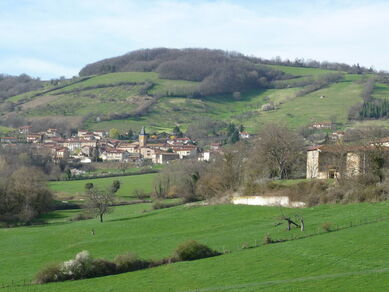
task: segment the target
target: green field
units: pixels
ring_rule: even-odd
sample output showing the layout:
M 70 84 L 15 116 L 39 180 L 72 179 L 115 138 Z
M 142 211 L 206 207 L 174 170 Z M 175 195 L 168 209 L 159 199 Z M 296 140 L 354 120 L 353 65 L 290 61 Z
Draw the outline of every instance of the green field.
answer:
M 118 180 L 121 182 L 121 186 L 116 195 L 122 197 L 133 197 L 135 190 L 141 190 L 147 193 L 152 192 L 153 188 L 153 182 L 155 178 L 156 174 L 152 172 L 151 174 L 147 174 L 104 178 L 81 180 L 51 182 L 49 182 L 49 188 L 57 193 L 72 195 L 82 195 L 85 191 L 85 184 L 90 182 L 95 186 L 99 188 L 105 189 L 109 188 L 114 180 Z
M 300 290 L 355 291 L 355 287 L 370 291 L 381 290 L 389 285 L 389 256 L 387 252 L 389 241 L 386 231 L 389 227 L 389 202 L 342 205 L 326 205 L 303 209 L 283 209 L 282 213 L 290 215 L 297 214 L 304 216 L 307 230 L 303 233 L 297 229 L 287 232 L 284 225 L 276 226 L 282 211 L 277 207 L 264 207 L 223 205 L 190 207 L 184 206 L 152 211 L 149 204 L 116 207 L 114 212 L 106 217 L 106 222 L 101 224 L 95 219 L 69 223 L 66 218 L 79 211 L 57 211 L 48 216 L 49 224 L 45 226 L 23 227 L 0 230 L 0 243 L 2 247 L 2 272 L 0 276 L 0 283 L 22 283 L 31 279 L 37 270 L 46 263 L 67 260 L 83 249 L 90 251 L 93 256 L 112 259 L 115 255 L 131 251 L 145 258 L 157 259 L 169 255 L 178 244 L 189 239 L 195 239 L 220 251 L 229 250 L 227 255 L 191 262 L 183 262 L 141 271 L 93 279 L 27 287 L 2 289 L 6 291 L 232 291 L 283 291 Z M 274 239 L 290 239 L 289 241 L 262 246 L 262 239 L 266 233 Z M 321 229 L 321 225 L 326 222 L 330 223 L 338 231 L 326 232 Z M 91 236 L 91 229 L 97 233 Z

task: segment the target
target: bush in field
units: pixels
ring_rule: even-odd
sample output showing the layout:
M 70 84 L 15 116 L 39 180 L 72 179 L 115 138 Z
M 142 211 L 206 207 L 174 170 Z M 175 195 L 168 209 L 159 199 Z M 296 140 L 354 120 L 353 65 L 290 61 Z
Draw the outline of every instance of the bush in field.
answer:
M 67 279 L 75 279 L 73 280 L 87 278 L 92 274 L 93 274 L 93 259 L 90 255 L 88 251 L 83 251 L 79 253 L 78 253 L 75 258 L 67 261 L 62 264 L 61 268 L 61 272 L 65 277 Z
M 269 234 L 266 234 L 263 239 L 263 244 L 270 244 L 274 242 L 272 238 L 271 238 Z
M 167 208 L 169 208 L 181 205 L 184 203 L 181 201 L 166 203 L 162 202 L 158 200 L 153 203 L 152 208 L 155 210 Z
M 114 261 L 116 265 L 117 272 L 119 273 L 123 273 L 142 269 L 146 268 L 149 266 L 150 262 L 147 261 L 139 258 L 137 255 L 129 253 L 121 255 L 120 255 L 116 257 Z
M 85 189 L 88 190 L 92 189 L 94 187 L 93 183 L 89 182 L 85 184 Z
M 155 267 L 180 261 L 187 261 L 216 256 L 222 254 L 204 245 L 192 240 L 179 245 L 175 251 L 173 256 L 158 260 L 150 261 L 139 258 L 136 254 L 129 253 L 117 256 L 113 262 L 102 259 L 93 259 L 90 255 L 88 251 L 83 251 L 77 254 L 74 259 L 71 259 L 60 264 L 52 264 L 45 267 L 36 275 L 35 283 L 40 284 L 70 280 L 75 280 L 91 278 L 129 272 L 149 268 Z
M 62 275 L 61 270 L 61 265 L 59 264 L 49 264 L 40 271 L 36 276 L 36 278 L 35 283 L 40 284 L 42 284 L 52 282 L 63 281 L 64 279 L 60 276 Z
M 81 213 L 77 214 L 68 220 L 73 221 L 77 221 L 86 220 L 94 218 L 92 215 L 84 213 Z
M 112 193 L 116 193 L 120 188 L 121 184 L 119 180 L 114 180 L 111 186 L 111 191 Z
M 332 229 L 331 223 L 325 222 L 327 223 L 323 223 L 321 227 L 322 227 L 322 228 L 325 232 L 329 232 L 333 230 Z
M 117 273 L 117 268 L 115 264 L 107 260 L 101 259 L 97 259 L 93 261 L 93 265 L 91 270 L 89 274 L 89 277 L 99 277 L 108 275 L 112 275 Z
M 190 240 L 179 245 L 175 251 L 174 257 L 181 261 L 188 261 L 205 258 L 216 256 L 221 254 L 205 245 L 193 240 Z

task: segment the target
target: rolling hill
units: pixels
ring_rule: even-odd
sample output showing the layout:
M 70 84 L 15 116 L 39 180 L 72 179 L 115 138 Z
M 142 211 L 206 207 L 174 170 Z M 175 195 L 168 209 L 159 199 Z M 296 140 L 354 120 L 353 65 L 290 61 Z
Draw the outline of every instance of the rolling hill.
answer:
M 265 123 L 281 121 L 296 129 L 317 122 L 334 120 L 340 129 L 356 123 L 347 119 L 351 107 L 362 102 L 363 80 L 375 76 L 371 73 L 358 74 L 326 69 L 267 64 L 241 55 L 224 55 L 218 51 L 213 55 L 206 51 L 210 56 L 172 56 L 149 60 L 120 57 L 105 60 L 86 66 L 81 72 L 81 77 L 61 81 L 56 83 L 46 82 L 43 88 L 7 98 L 0 106 L 0 117 L 1 125 L 12 128 L 25 123 L 33 123 L 45 119 L 46 123 L 66 125 L 70 128 L 107 129 L 116 128 L 125 132 L 131 128 L 136 130 L 145 124 L 151 132 L 169 131 L 178 124 L 183 130 L 197 121 L 208 119 L 242 124 L 251 132 L 257 132 Z M 386 98 L 389 94 L 389 85 L 376 82 L 372 96 L 376 98 Z M 311 88 L 322 79 L 339 74 L 338 78 Z M 211 63 L 202 71 L 197 66 L 187 67 L 197 60 L 200 64 Z M 263 110 L 264 104 L 271 104 L 274 110 Z M 386 120 L 367 122 L 370 123 L 387 125 Z M 244 81 L 237 81 L 230 87 L 226 85 L 230 79 Z M 260 81 L 251 83 L 251 74 Z M 195 70 L 192 75 L 188 73 L 189 68 Z M 231 72 L 232 76 L 226 76 L 226 72 Z M 210 90 L 204 92 L 204 85 Z M 3 128 L 4 132 L 9 128 Z

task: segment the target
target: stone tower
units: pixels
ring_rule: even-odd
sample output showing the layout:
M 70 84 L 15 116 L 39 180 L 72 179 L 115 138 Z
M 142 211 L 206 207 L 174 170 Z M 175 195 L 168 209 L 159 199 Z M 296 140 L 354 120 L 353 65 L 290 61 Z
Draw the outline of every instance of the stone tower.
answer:
M 147 136 L 145 130 L 145 129 L 143 126 L 139 134 L 139 146 L 141 147 L 145 147 L 147 142 Z

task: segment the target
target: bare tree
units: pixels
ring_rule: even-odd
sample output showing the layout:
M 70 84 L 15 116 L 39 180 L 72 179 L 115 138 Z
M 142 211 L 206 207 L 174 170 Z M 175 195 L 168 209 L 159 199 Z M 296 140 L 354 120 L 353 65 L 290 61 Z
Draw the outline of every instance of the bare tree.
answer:
M 285 126 L 282 126 L 274 124 L 269 124 L 264 126 L 257 141 L 254 153 L 257 166 L 265 167 L 269 173 L 269 176 L 283 179 L 287 178 L 300 159 L 302 154 L 303 143 L 301 138 L 296 133 Z
M 100 218 L 100 222 L 103 222 L 103 216 L 111 212 L 112 212 L 112 207 L 111 207 L 114 201 L 114 196 L 112 192 L 100 190 L 96 188 L 92 188 L 86 192 L 87 202 L 87 207 L 91 213 L 99 217 Z

